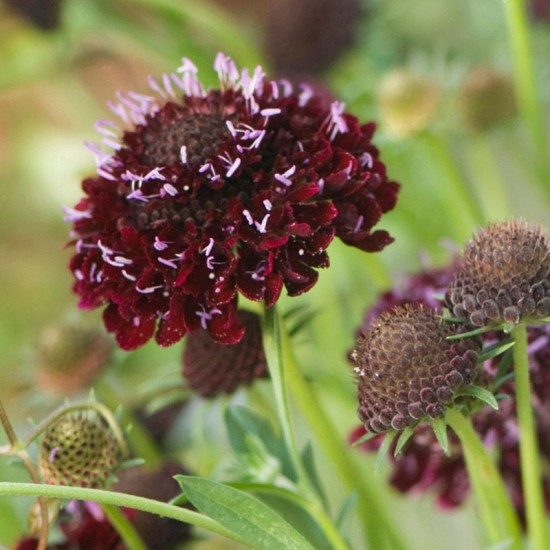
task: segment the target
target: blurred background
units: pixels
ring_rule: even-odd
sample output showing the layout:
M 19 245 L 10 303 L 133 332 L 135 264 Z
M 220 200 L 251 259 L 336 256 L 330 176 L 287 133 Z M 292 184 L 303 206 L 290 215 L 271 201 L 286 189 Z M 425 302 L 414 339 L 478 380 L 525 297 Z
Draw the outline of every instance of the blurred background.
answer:
M 63 222 L 62 206 L 74 206 L 81 196 L 80 181 L 94 172 L 94 159 L 82 142 L 98 140 L 93 122 L 111 116 L 105 104 L 118 90 L 147 92 L 146 77 L 174 70 L 183 55 L 193 60 L 205 85 L 215 85 L 213 59 L 219 50 L 231 55 L 240 67 L 261 64 L 270 76 L 308 82 L 346 102 L 348 112 L 379 124 L 374 140 L 391 177 L 402 185 L 397 208 L 383 217 L 380 228 L 388 229 L 396 241 L 380 254 L 367 255 L 335 242 L 330 246 L 331 268 L 322 272 L 318 285 L 306 295 L 283 302 L 283 309 L 301 305 L 314 314 L 294 341 L 302 366 L 309 373 L 341 434 L 347 434 L 357 425 L 352 378 L 346 360 L 364 311 L 380 292 L 425 265 L 442 266 L 480 224 L 513 215 L 550 226 L 550 122 L 548 115 L 550 104 L 550 1 L 535 0 L 526 4 L 537 100 L 535 113 L 521 102 L 530 76 L 515 65 L 504 3 L 496 1 L 446 0 L 281 0 L 2 0 L 0 8 L 0 396 L 17 427 L 24 431 L 29 418 L 41 418 L 71 392 L 48 385 L 40 370 L 55 331 L 71 322 L 101 328 L 100 312 L 78 314 L 68 269 L 68 225 Z M 447 513 L 436 509 L 430 495 L 401 497 L 384 484 L 384 473 L 374 477 L 371 457 L 357 454 L 366 476 L 383 493 L 393 516 L 403 525 L 412 548 L 444 549 L 480 548 L 480 529 L 471 505 Z M 181 398 L 181 345 L 159 350 L 152 344 L 130 354 L 117 351 L 98 380 L 98 391 L 129 408 L 140 408 L 154 396 L 170 394 L 162 404 Z M 222 410 L 226 402 L 258 404 L 267 400 L 268 386 L 259 381 L 250 394 L 242 391 L 225 400 L 190 399 L 168 435 L 168 448 L 196 473 L 222 477 L 224 444 Z M 25 530 L 27 499 L 0 500 L 0 543 L 9 546 Z M 323 479 L 338 504 L 346 497 L 320 455 L 318 459 Z M 22 469 L 1 459 L 1 480 L 26 479 Z M 346 527 L 355 549 L 362 548 L 353 524 Z

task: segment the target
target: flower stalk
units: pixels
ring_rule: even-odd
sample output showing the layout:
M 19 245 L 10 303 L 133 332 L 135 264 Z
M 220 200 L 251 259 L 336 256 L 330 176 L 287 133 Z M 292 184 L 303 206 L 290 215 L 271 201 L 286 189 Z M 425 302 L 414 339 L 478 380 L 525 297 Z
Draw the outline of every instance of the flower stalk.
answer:
M 532 393 L 530 381 L 527 348 L 527 332 L 525 323 L 520 323 L 512 330 L 511 334 L 514 341 L 513 354 L 516 388 L 517 415 L 519 431 L 521 435 L 519 443 L 523 489 L 526 507 L 527 526 L 533 550 L 543 550 L 548 548 L 550 543 L 546 526 L 545 505 L 542 487 L 540 456 L 537 439 L 537 435 L 531 397 Z

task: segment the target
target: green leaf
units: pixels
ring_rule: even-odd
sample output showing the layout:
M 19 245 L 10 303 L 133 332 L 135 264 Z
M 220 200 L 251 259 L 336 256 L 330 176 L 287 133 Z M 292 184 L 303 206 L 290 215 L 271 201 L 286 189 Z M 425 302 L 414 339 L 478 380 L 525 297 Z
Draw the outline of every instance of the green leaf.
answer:
M 378 433 L 370 432 L 366 432 L 365 434 L 356 440 L 352 443 L 352 448 L 372 439 L 377 436 L 381 434 Z
M 499 328 L 498 326 L 494 327 L 483 327 L 469 331 L 449 336 L 445 339 L 450 340 L 455 340 L 462 339 L 482 334 L 494 330 L 498 330 Z
M 498 403 L 495 397 L 491 392 L 486 389 L 479 386 L 470 386 L 456 393 L 456 397 L 465 396 L 473 397 L 482 401 L 492 407 L 493 409 L 498 410 Z
M 394 453 L 394 456 L 398 456 L 402 451 L 404 447 L 414 432 L 415 427 L 407 426 L 403 431 L 399 437 L 396 446 Z
M 449 456 L 450 453 L 449 448 L 447 432 L 447 424 L 443 418 L 437 418 L 432 421 L 432 427 L 435 435 L 441 447 L 446 455 Z
M 375 465 L 375 472 L 379 472 L 382 466 L 386 456 L 393 441 L 397 433 L 397 432 L 393 431 L 387 433 L 382 444 L 379 449 L 376 460 Z
M 316 467 L 314 453 L 311 445 L 309 442 L 301 454 L 302 462 L 312 484 L 315 488 L 323 505 L 328 509 L 328 502 Z
M 229 442 L 236 455 L 250 453 L 250 434 L 254 435 L 261 440 L 268 453 L 278 459 L 281 465 L 281 473 L 290 479 L 296 481 L 295 471 L 292 465 L 287 451 L 282 438 L 275 434 L 272 424 L 266 419 L 246 407 L 237 405 L 227 407 L 224 416 Z
M 493 358 L 504 353 L 513 347 L 515 343 L 514 341 L 510 341 L 503 343 L 499 342 L 485 348 L 480 355 L 479 360 L 480 362 L 488 360 Z
M 176 479 L 192 504 L 200 511 L 240 536 L 243 540 L 253 548 L 265 550 L 314 550 L 313 546 L 293 527 L 278 514 L 257 498 L 221 483 L 197 477 L 178 475 Z
M 335 524 L 338 529 L 342 529 L 344 521 L 348 518 L 351 513 L 356 507 L 358 503 L 358 496 L 356 492 L 354 492 L 347 497 L 343 503 L 337 515 L 335 520 Z

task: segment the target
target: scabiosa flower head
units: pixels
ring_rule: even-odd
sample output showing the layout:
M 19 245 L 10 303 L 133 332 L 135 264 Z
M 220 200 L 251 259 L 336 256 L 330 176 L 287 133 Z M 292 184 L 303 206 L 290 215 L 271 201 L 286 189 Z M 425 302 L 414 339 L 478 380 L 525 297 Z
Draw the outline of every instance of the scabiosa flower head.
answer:
M 108 362 L 113 348 L 113 344 L 109 337 L 97 327 L 87 326 L 82 323 L 68 321 L 47 328 L 42 335 L 38 347 L 36 375 L 38 385 L 56 393 L 68 394 L 74 393 L 90 384 Z
M 98 414 L 92 411 L 79 410 L 74 412 L 68 412 L 46 430 L 39 449 L 39 471 L 43 481 L 50 484 L 97 488 L 104 486 L 111 474 L 121 461 L 122 453 L 117 440 L 110 428 Z
M 206 330 L 201 330 L 187 337 L 183 359 L 183 374 L 189 386 L 203 397 L 213 397 L 221 393 L 232 393 L 242 385 L 248 385 L 258 378 L 264 378 L 268 376 L 268 370 L 262 342 L 262 336 L 259 316 L 252 312 L 241 310 L 237 314 L 238 319 L 246 329 L 243 339 L 235 345 L 230 346 L 217 343 Z
M 219 343 L 234 344 L 242 338 L 244 329 L 236 317 L 238 292 L 253 300 L 264 300 L 268 307 L 276 302 L 284 285 L 292 297 L 311 289 L 318 277 L 317 269 L 329 265 L 326 249 L 335 235 L 346 243 L 366 251 L 379 251 L 393 240 L 384 230 L 371 231 L 383 213 L 394 207 L 398 185 L 388 180 L 371 140 L 374 124 L 359 125 L 356 118 L 344 112 L 344 104 L 335 101 L 325 109 L 307 86 L 296 90 L 287 82 L 268 81 L 261 70 L 239 72 L 231 60 L 220 54 L 214 63 L 220 79 L 220 89 L 204 90 L 197 78 L 197 68 L 186 58 L 177 73 L 164 75 L 160 83 L 150 79 L 154 95 L 119 95 L 119 103 L 110 106 L 128 128 L 121 135 L 114 122 L 100 121 L 97 128 L 105 135 L 103 142 L 115 150 L 111 155 L 96 145 L 89 145 L 97 157 L 98 175 L 83 181 L 86 196 L 72 209 L 67 209 L 67 220 L 73 222 L 75 254 L 69 265 L 76 279 L 73 290 L 80 295 L 80 308 L 91 309 L 105 305 L 104 322 L 123 349 L 133 349 L 147 342 L 154 333 L 159 345 L 170 345 L 203 327 Z
M 477 359 L 481 348 L 479 339 L 469 338 L 450 340 L 446 338 L 459 333 L 460 329 L 454 324 L 446 322 L 433 311 L 420 304 L 410 304 L 396 307 L 381 316 L 378 323 L 359 336 L 356 349 L 351 355 L 358 383 L 359 416 L 370 432 L 381 432 L 392 430 L 400 430 L 424 420 L 436 419 L 444 415 L 446 408 L 452 405 L 456 393 L 471 385 L 478 377 Z
M 459 95 L 459 105 L 466 125 L 473 131 L 482 132 L 490 129 L 512 118 L 517 112 L 517 105 L 515 95 L 513 79 L 510 75 L 489 67 L 479 67 L 472 70 L 466 77 L 461 87 Z
M 550 238 L 542 228 L 520 220 L 513 220 L 505 222 L 497 223 L 480 230 L 466 246 L 461 266 L 450 285 L 446 297 L 446 302 L 455 317 L 466 319 L 474 325 L 479 327 L 517 324 L 520 320 L 539 319 L 550 315 Z

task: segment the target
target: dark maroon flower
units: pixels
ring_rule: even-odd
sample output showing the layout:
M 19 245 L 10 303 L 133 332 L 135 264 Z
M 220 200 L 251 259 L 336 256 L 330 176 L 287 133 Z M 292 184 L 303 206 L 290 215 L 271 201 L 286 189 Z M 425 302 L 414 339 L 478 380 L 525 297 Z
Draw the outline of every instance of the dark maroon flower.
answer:
M 336 234 L 346 243 L 366 251 L 379 251 L 393 240 L 385 230 L 371 231 L 383 213 L 395 207 L 398 185 L 388 180 L 376 148 L 370 143 L 375 124 L 360 125 L 355 117 L 344 112 L 344 104 L 334 101 L 327 110 L 306 85 L 296 92 L 289 83 L 268 81 L 259 67 L 251 75 L 245 70 L 239 73 L 231 60 L 220 54 L 215 64 L 220 80 L 220 89 L 205 91 L 198 81 L 194 65 L 186 58 L 177 73 L 162 76 L 162 84 L 149 80 L 156 97 L 130 93 L 111 107 L 128 129 L 121 134 L 114 123 L 100 120 L 98 126 L 113 154 L 104 153 L 98 145 L 89 145 L 97 157 L 98 175 L 82 182 L 86 196 L 72 209 L 66 209 L 68 221 L 74 222 L 73 233 L 76 252 L 70 264 L 81 309 L 92 309 L 105 305 L 104 322 L 122 348 L 129 350 L 143 345 L 154 334 L 159 345 L 168 346 L 202 327 L 219 343 L 234 344 L 242 338 L 244 330 L 236 317 L 238 291 L 251 300 L 264 300 L 268 307 L 276 302 L 284 285 L 292 297 L 308 290 L 318 281 L 317 269 L 329 265 L 326 249 Z
M 444 454 L 430 426 L 420 424 L 399 457 L 393 457 L 394 442 L 390 451 L 392 466 L 389 482 L 399 491 L 405 493 L 423 493 L 428 490 L 435 492 L 438 505 L 444 508 L 452 508 L 461 504 L 469 494 L 469 483 L 464 458 L 456 436 L 449 430 L 450 457 Z M 474 414 L 472 418 L 474 427 L 484 444 L 496 453 L 498 466 L 513 502 L 520 515 L 524 520 L 524 508 L 519 461 L 519 435 L 516 416 L 513 382 L 509 382 L 498 391 L 509 396 L 500 402 L 498 412 L 486 406 Z M 550 462 L 550 327 L 538 325 L 528 328 L 530 366 L 533 389 L 532 399 L 536 417 L 540 451 L 544 463 Z M 406 278 L 403 285 L 399 288 L 388 291 L 365 315 L 365 329 L 383 312 L 397 305 L 418 302 L 434 307 L 434 294 L 442 295 L 447 284 L 453 279 L 457 266 L 452 265 L 446 269 L 427 271 Z M 380 448 L 384 434 L 380 434 L 359 446 L 364 450 L 371 452 Z M 545 473 L 543 481 L 547 508 L 550 512 L 550 475 Z M 496 358 L 484 366 L 489 379 L 494 376 L 500 359 Z M 365 433 L 364 427 L 359 427 L 350 435 L 350 441 L 355 441 Z M 488 344 L 494 341 L 495 333 L 488 333 L 482 336 Z
M 189 386 L 200 395 L 204 397 L 212 397 L 222 393 L 230 394 L 243 385 L 248 385 L 258 378 L 264 378 L 269 375 L 262 340 L 260 317 L 252 312 L 240 310 L 237 314 L 238 319 L 246 329 L 245 336 L 236 344 L 230 346 L 216 343 L 206 330 L 200 330 L 187 337 L 183 358 L 183 374 Z
M 531 0 L 529 7 L 530 12 L 533 18 L 540 21 L 550 21 L 550 0 Z

